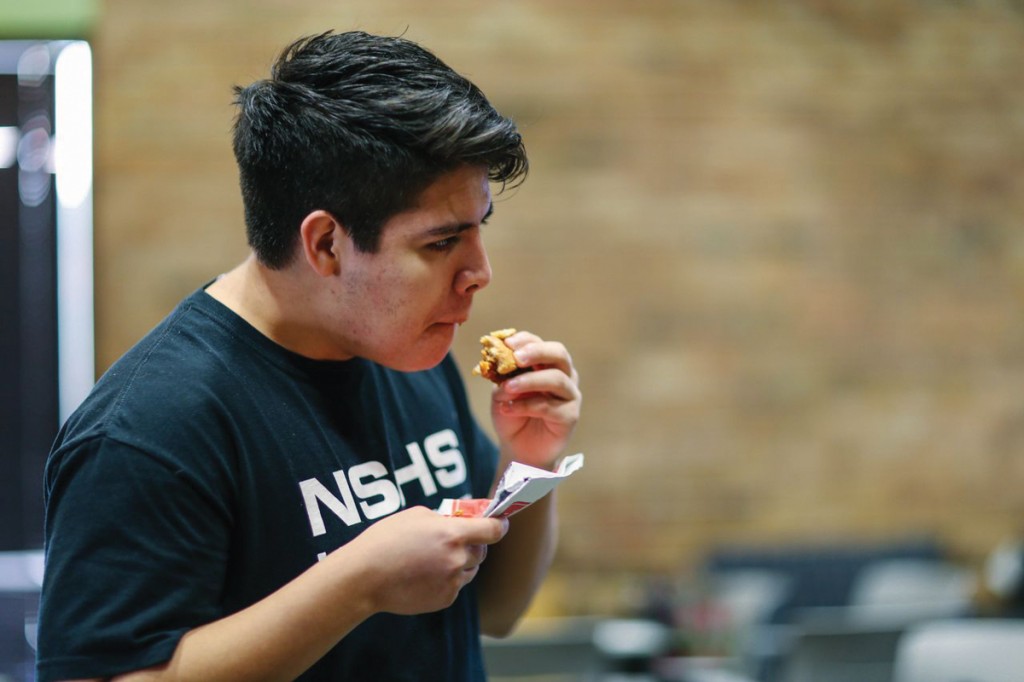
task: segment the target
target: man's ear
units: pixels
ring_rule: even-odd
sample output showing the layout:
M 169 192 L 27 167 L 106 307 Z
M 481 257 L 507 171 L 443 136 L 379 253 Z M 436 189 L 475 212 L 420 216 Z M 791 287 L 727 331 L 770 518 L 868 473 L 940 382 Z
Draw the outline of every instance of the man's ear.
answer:
M 339 274 L 342 251 L 350 246 L 347 233 L 342 225 L 328 211 L 316 210 L 306 216 L 300 226 L 300 245 L 304 259 L 311 268 L 318 274 L 325 277 Z

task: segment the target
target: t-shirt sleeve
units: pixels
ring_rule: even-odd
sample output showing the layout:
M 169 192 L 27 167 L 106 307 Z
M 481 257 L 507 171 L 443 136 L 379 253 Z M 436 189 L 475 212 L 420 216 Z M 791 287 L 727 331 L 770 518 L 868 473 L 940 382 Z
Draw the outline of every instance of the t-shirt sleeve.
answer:
M 225 502 L 165 459 L 105 437 L 86 441 L 50 461 L 47 472 L 47 564 L 40 610 L 38 645 L 39 681 L 89 677 L 103 677 L 156 665 L 169 660 L 181 637 L 189 630 L 220 617 L 219 605 L 223 586 L 231 523 Z

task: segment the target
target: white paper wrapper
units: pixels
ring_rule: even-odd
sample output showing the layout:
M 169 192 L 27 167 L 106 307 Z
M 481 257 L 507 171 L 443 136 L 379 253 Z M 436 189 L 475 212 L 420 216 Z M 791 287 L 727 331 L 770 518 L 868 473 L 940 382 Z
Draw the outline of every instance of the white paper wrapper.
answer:
M 444 500 L 438 510 L 441 514 L 452 516 L 508 517 L 523 509 L 548 494 L 564 480 L 584 465 L 584 455 L 579 453 L 564 458 L 559 467 L 554 472 L 514 462 L 505 470 L 499 482 L 495 496 L 480 514 L 479 508 L 481 505 L 479 500 L 468 500 L 448 499 Z

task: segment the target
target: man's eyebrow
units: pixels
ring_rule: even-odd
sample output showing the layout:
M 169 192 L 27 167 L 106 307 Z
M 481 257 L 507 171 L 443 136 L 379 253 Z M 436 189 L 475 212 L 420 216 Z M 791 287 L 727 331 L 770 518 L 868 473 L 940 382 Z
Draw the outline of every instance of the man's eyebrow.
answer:
M 427 230 L 425 234 L 429 236 L 434 236 L 455 234 L 477 226 L 477 223 L 453 223 L 436 226 Z M 485 214 L 481 219 L 480 224 L 484 223 L 490 218 L 494 211 L 493 203 L 491 203 L 488 208 Z

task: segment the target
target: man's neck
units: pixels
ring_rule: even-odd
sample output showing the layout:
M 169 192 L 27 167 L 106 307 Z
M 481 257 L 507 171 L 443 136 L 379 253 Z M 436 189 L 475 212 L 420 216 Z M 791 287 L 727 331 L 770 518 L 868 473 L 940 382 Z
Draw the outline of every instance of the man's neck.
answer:
M 273 286 L 254 257 L 251 256 L 235 268 L 219 277 L 206 289 L 207 293 L 237 314 L 262 333 L 272 339 L 276 340 L 274 330 L 281 325 L 282 319 L 278 298 L 273 292 Z
M 310 292 L 304 290 L 295 280 L 297 275 L 286 270 L 272 270 L 259 263 L 255 256 L 251 256 L 227 273 L 223 274 L 206 289 L 207 293 L 234 312 L 269 339 L 289 350 L 313 359 L 348 359 L 337 355 L 324 343 L 322 332 L 315 322 L 317 316 L 308 310 Z

